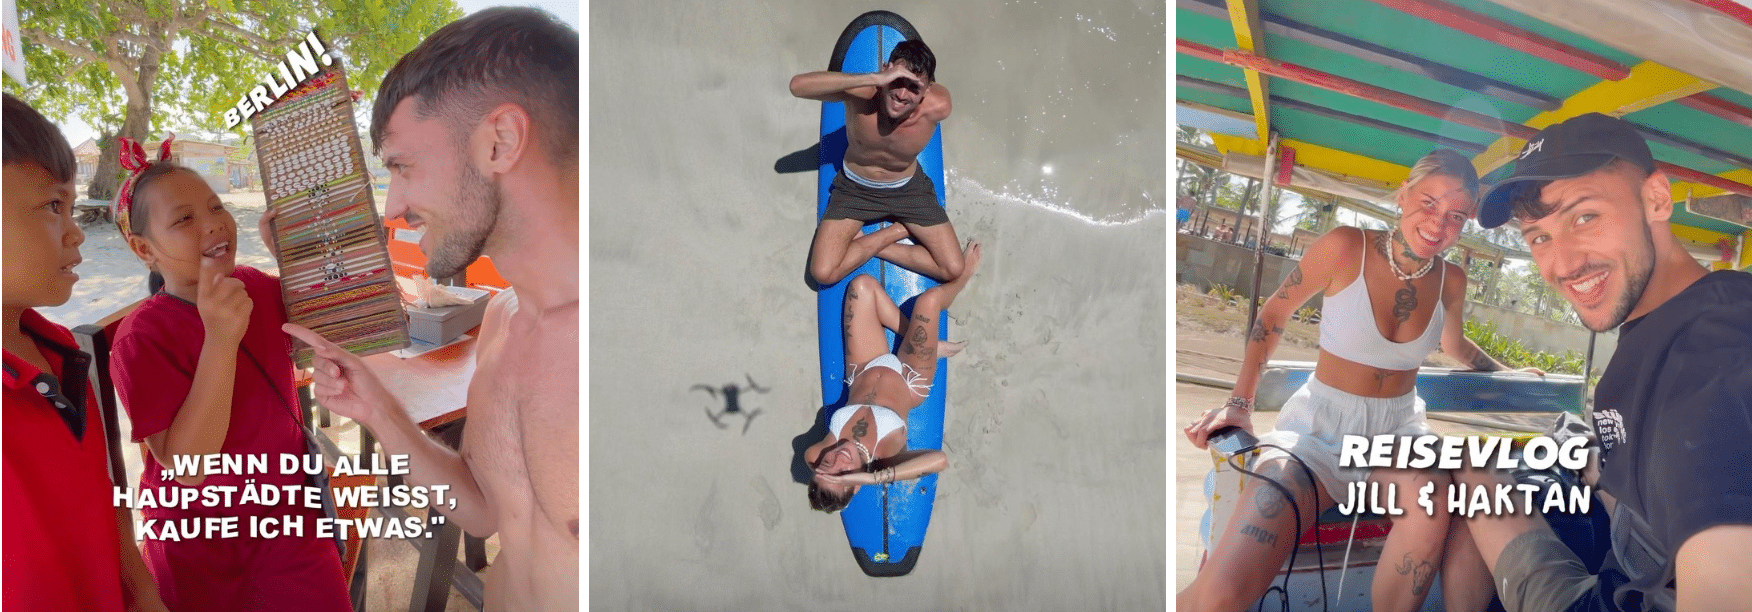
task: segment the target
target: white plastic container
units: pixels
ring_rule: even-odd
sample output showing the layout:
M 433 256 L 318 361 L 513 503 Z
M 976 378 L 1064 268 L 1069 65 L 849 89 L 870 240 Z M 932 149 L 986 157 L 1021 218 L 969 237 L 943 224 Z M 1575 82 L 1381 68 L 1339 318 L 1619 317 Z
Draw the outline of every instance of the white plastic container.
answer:
M 406 308 L 408 319 L 408 331 L 411 338 L 419 342 L 434 345 L 446 344 L 481 323 L 490 294 L 484 290 L 461 287 L 444 287 L 447 291 L 473 301 L 469 304 L 431 308 L 410 306 Z

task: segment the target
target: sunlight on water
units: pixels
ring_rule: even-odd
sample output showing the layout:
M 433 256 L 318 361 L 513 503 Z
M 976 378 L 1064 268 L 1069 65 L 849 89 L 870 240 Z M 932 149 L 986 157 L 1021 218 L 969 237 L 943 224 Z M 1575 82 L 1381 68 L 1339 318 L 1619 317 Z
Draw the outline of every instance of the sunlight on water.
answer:
M 1165 214 L 1166 210 L 1146 192 L 1138 194 L 1147 201 L 1149 207 L 1140 213 L 1128 215 L 1114 215 L 1099 219 L 1061 202 L 1056 189 L 1050 186 L 1041 188 L 1042 193 L 1026 193 L 1009 189 L 1001 192 L 992 190 L 971 179 L 960 176 L 954 169 L 946 169 L 948 185 L 956 192 L 954 197 L 1021 204 L 1062 214 L 1092 226 L 1105 227 L 1125 226 L 1146 220 L 1156 215 Z

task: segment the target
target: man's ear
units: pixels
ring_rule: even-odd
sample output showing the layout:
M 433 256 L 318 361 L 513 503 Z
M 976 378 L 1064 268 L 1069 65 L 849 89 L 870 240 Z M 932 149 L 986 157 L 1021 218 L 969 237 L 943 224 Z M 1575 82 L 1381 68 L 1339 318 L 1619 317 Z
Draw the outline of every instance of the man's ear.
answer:
M 1650 173 L 1640 186 L 1645 215 L 1648 221 L 1652 223 L 1656 222 L 1665 223 L 1669 221 L 1674 210 L 1672 195 L 1669 179 L 1663 172 L 1658 170 Z
M 532 144 L 533 134 L 530 129 L 530 118 L 528 112 L 517 104 L 505 103 L 490 110 L 477 126 L 471 140 L 471 158 L 483 175 L 505 174 L 517 166 Z

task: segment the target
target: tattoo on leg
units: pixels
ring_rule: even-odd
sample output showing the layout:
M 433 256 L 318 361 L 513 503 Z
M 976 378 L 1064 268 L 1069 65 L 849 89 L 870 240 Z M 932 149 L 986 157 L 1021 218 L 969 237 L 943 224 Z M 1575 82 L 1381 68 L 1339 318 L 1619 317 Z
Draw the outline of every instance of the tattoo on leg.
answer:
M 923 353 L 926 332 L 924 326 L 914 325 L 906 340 L 905 344 L 902 349 L 902 352 L 908 355 L 918 355 Z
M 853 317 L 852 303 L 848 300 L 843 308 L 842 325 L 842 331 L 845 336 L 849 338 L 851 331 L 851 325 Z
M 1278 292 L 1276 297 L 1284 299 L 1289 299 L 1289 290 L 1293 287 L 1299 286 L 1303 280 L 1303 274 L 1299 263 L 1292 271 Z
M 1258 487 L 1254 500 L 1256 508 L 1265 519 L 1276 519 L 1288 505 L 1288 498 L 1275 489 L 1268 486 Z
M 1395 567 L 1396 572 L 1401 575 L 1411 576 L 1413 583 L 1413 594 L 1422 597 L 1427 591 L 1430 585 L 1430 581 L 1435 572 L 1435 567 L 1431 561 L 1427 560 L 1414 564 L 1411 554 L 1407 553 Z
M 1417 290 L 1412 280 L 1407 280 L 1405 287 L 1395 292 L 1392 315 L 1398 322 L 1403 323 L 1407 321 L 1412 313 L 1417 309 L 1419 304 L 1416 294 Z
M 1274 546 L 1277 538 L 1276 535 L 1256 525 L 1248 524 L 1239 532 L 1243 535 L 1251 536 L 1260 543 L 1269 546 Z

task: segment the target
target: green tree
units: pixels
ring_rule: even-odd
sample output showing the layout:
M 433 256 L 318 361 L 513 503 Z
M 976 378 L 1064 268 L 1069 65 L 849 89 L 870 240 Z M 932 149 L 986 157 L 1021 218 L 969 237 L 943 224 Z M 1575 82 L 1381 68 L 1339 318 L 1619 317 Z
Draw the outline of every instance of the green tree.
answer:
M 1215 187 L 1228 175 L 1219 169 L 1176 158 L 1178 194 L 1192 196 L 1195 201 L 1206 206 L 1214 205 L 1216 197 Z M 1184 126 L 1177 126 L 1176 136 L 1177 142 L 1203 146 L 1211 145 L 1209 137 L 1195 128 Z
M 355 0 L 347 2 L 319 2 L 315 0 L 122 0 L 95 3 L 81 0 L 19 0 L 18 9 L 31 85 L 18 94 L 54 121 L 76 116 L 112 140 L 115 135 L 144 142 L 179 114 L 182 122 L 216 132 L 224 129 L 223 111 L 236 105 L 254 86 L 278 73 L 276 67 L 312 30 L 347 69 L 349 87 L 373 96 L 380 80 L 397 59 L 439 27 L 462 16 L 453 0 Z M 88 191 L 88 198 L 112 198 L 119 173 L 116 155 L 104 154 Z M 21 87 L 8 77 L 9 89 Z

